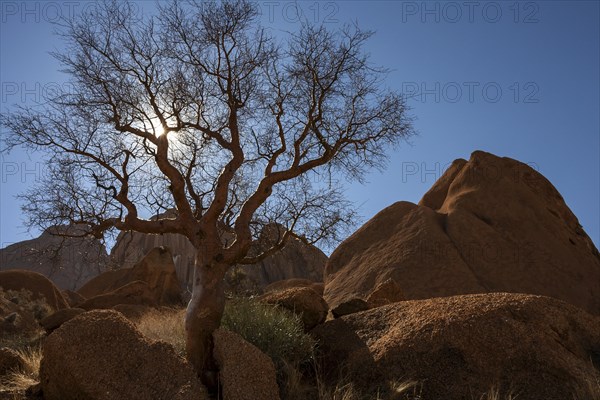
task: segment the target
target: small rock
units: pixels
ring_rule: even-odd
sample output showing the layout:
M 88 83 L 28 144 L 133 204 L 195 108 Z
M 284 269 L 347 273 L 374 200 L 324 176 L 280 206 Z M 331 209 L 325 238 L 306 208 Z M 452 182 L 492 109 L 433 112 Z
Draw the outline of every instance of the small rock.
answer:
M 45 329 L 47 333 L 50 333 L 61 326 L 64 323 L 86 311 L 84 309 L 78 308 L 69 308 L 67 309 L 63 309 L 56 312 L 41 320 L 40 325 Z
M 355 313 L 367 310 L 371 307 L 369 305 L 366 301 L 359 298 L 354 298 L 344 302 L 340 304 L 332 310 L 332 315 L 336 318 Z
M 328 311 L 328 307 L 322 296 L 310 288 L 306 287 L 299 287 L 268 293 L 258 298 L 260 301 L 271 304 L 276 304 L 290 311 L 299 315 L 302 319 L 305 331 L 308 331 L 325 321 Z
M 18 313 L 14 312 L 4 317 L 4 322 L 10 324 L 14 324 L 17 320 L 19 316 Z
M 367 302 L 371 308 L 373 308 L 388 304 L 393 303 L 400 301 L 406 300 L 403 294 L 401 286 L 394 280 L 390 278 L 381 283 L 375 287 L 375 289 L 371 292 L 367 298 Z

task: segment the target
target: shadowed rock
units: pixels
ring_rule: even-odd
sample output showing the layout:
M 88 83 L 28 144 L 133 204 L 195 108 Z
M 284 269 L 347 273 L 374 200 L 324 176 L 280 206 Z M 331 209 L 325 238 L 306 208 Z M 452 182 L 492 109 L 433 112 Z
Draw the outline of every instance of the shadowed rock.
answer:
M 78 293 L 88 299 L 78 306 L 85 309 L 100 308 L 110 308 L 118 304 L 169 305 L 181 304 L 181 288 L 177 279 L 172 255 L 169 249 L 162 247 L 152 249 L 152 250 L 132 268 L 125 268 L 107 272 L 93 279 L 81 288 Z
M 280 400 L 276 377 L 276 372 L 272 360 L 253 345 L 247 342 L 237 334 L 224 329 L 219 329 L 213 333 L 214 341 L 214 356 L 219 368 L 224 400 Z
M 62 237 L 52 233 L 65 233 L 75 235 L 83 234 L 85 232 L 76 226 L 58 226 L 47 229 L 37 238 L 16 243 L 0 250 L 0 270 L 19 269 L 32 271 L 40 273 L 52 280 L 55 285 L 62 289 L 76 290 L 85 282 L 107 270 L 109 261 L 108 255 L 104 246 L 99 240 L 90 236 L 78 237 Z
M 192 368 L 185 360 L 179 357 L 171 346 L 163 342 L 154 342 L 144 337 L 134 326 L 118 312 L 113 310 L 97 310 L 84 313 L 64 324 L 50 335 L 44 343 L 40 375 L 45 400 L 66 400 L 85 399 L 108 400 L 153 399 L 199 400 L 208 399 L 205 391 Z
M 79 308 L 66 308 L 58 311 L 44 318 L 40 321 L 40 325 L 45 329 L 47 333 L 50 333 L 57 329 L 64 323 L 72 319 L 86 311 L 86 310 Z
M 323 278 L 323 272 L 327 258 L 318 248 L 304 243 L 293 237 L 281 251 L 254 265 L 239 265 L 234 267 L 228 275 L 228 282 L 231 290 L 247 291 L 260 291 L 266 286 L 277 281 L 294 278 L 299 278 L 322 282 Z M 191 287 L 196 250 L 185 236 L 177 234 L 170 234 L 156 235 L 133 232 L 126 232 L 120 234 L 114 247 L 111 252 L 111 257 L 115 264 L 128 268 L 132 266 L 152 248 L 163 246 L 168 247 L 172 252 L 178 278 L 183 288 Z M 269 236 L 264 234 L 252 250 L 261 250 L 267 243 Z M 233 236 L 230 237 L 224 232 L 224 241 L 233 240 Z M 168 218 L 171 213 L 167 213 L 160 218 Z
M 386 389 L 389 381 L 414 380 L 421 383 L 421 397 L 427 399 L 477 399 L 493 387 L 499 388 L 502 399 L 510 392 L 520 400 L 562 400 L 575 397 L 583 399 L 597 398 L 590 392 L 600 378 L 600 371 L 594 368 L 600 360 L 600 318 L 562 301 L 546 297 L 518 294 L 494 293 L 398 302 L 330 321 L 311 331 L 319 341 L 322 369 L 332 381 L 343 373 L 360 388 L 375 394 L 379 388 L 382 398 L 391 398 L 392 392 Z M 596 396 L 600 395 L 600 388 L 596 387 Z

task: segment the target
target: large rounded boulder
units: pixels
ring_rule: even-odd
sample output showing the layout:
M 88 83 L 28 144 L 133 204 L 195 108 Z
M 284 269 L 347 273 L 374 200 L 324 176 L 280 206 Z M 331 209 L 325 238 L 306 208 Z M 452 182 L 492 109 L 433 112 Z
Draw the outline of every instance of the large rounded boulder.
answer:
M 398 202 L 381 211 L 345 241 L 333 252 L 326 266 L 324 298 L 332 308 L 354 298 L 360 298 L 367 301 L 378 287 L 387 281 L 393 282 L 395 289 L 378 293 L 377 303 L 393 302 L 400 298 L 410 300 L 462 294 L 500 292 L 526 293 L 549 296 L 568 302 L 600 316 L 600 254 L 559 193 L 549 181 L 530 166 L 515 160 L 477 151 L 472 154 L 469 161 L 456 160 L 418 204 Z
M 45 400 L 74 400 L 79 399 L 102 400 L 158 399 L 196 400 L 208 398 L 191 365 L 177 355 L 171 346 L 163 342 L 154 342 L 144 337 L 134 326 L 118 312 L 113 310 L 94 310 L 80 315 L 65 323 L 48 336 L 43 345 L 43 356 L 40 369 L 40 380 Z
M 7 270 L 5 271 L 0 271 L 0 287 L 7 291 L 18 291 L 25 290 L 31 292 L 33 300 L 44 300 L 49 307 L 54 311 L 69 307 L 68 303 L 58 288 L 50 280 L 40 273 L 23 270 Z
M 542 296 L 501 293 L 494 293 L 398 302 L 326 322 L 313 330 L 320 344 L 322 368 L 334 381 L 343 373 L 359 387 L 388 399 L 389 382 L 408 381 L 417 382 L 423 399 L 478 399 L 495 388 L 504 399 L 510 394 L 521 400 L 537 400 L 592 399 L 600 395 L 600 371 L 596 369 L 600 362 L 600 318 L 562 301 Z

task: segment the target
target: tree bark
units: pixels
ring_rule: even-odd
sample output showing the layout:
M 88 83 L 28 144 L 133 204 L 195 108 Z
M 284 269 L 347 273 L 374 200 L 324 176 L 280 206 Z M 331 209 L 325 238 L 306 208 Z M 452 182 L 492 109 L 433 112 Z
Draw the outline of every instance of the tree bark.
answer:
M 186 349 L 187 357 L 196 370 L 202 381 L 209 390 L 215 389 L 217 385 L 218 370 L 213 357 L 213 344 L 212 333 L 219 327 L 224 310 L 225 303 L 224 284 L 224 276 L 227 269 L 227 265 L 215 262 L 213 258 L 201 251 L 197 251 L 192 296 L 188 305 L 185 319 L 186 339 Z

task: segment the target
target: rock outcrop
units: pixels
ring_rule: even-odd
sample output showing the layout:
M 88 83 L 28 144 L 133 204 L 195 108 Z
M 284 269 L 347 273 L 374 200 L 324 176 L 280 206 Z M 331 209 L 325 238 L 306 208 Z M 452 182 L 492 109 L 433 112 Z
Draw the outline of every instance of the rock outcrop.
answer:
M 17 269 L 32 271 L 40 273 L 52 280 L 59 288 L 64 289 L 76 290 L 87 281 L 108 269 L 109 258 L 104 245 L 98 240 L 90 236 L 82 237 L 70 237 L 58 236 L 52 233 L 61 233 L 78 234 L 82 231 L 76 227 L 54 227 L 46 230 L 37 238 L 16 243 L 0 250 L 0 270 Z
M 328 307 L 322 296 L 309 287 L 300 287 L 298 288 L 293 288 L 267 293 L 257 298 L 261 301 L 270 304 L 275 304 L 292 312 L 300 316 L 304 326 L 305 331 L 309 331 L 318 325 L 324 322 L 327 316 L 328 311 Z
M 380 212 L 340 245 L 332 254 L 326 266 L 324 298 L 332 308 L 352 298 L 368 299 L 378 286 L 389 280 L 393 281 L 399 296 L 405 299 L 420 299 L 461 294 L 497 292 L 529 293 L 549 296 L 564 300 L 595 314 L 600 314 L 600 254 L 556 189 L 539 173 L 527 165 L 515 160 L 478 151 L 473 153 L 469 161 L 456 160 L 418 204 L 398 202 Z M 387 301 L 381 292 L 377 302 Z
M 214 344 L 214 356 L 219 368 L 220 381 L 222 386 L 224 400 L 280 400 L 275 368 L 272 360 L 253 345 L 249 343 L 237 334 L 221 328 L 213 332 Z
M 104 308 L 110 308 L 118 304 L 167 305 L 174 305 L 181 304 L 181 287 L 177 278 L 172 253 L 168 248 L 160 247 L 151 250 L 131 268 L 125 268 L 106 272 L 93 279 L 80 288 L 78 293 L 88 299 L 77 306 L 85 309 Z
M 323 278 L 323 272 L 327 258 L 324 253 L 314 246 L 308 245 L 297 239 L 293 238 L 281 251 L 254 265 L 239 265 L 232 268 L 227 280 L 231 289 L 248 290 L 260 290 L 271 283 L 284 279 L 301 278 L 321 282 Z M 133 232 L 125 232 L 120 234 L 114 247 L 111 252 L 111 257 L 115 264 L 127 268 L 132 266 L 149 250 L 156 247 L 164 246 L 172 250 L 177 275 L 183 288 L 191 288 L 196 251 L 187 238 L 178 234 L 170 234 L 156 235 Z M 259 239 L 258 247 L 263 245 Z
M 398 302 L 330 321 L 312 331 L 319 341 L 322 368 L 334 382 L 342 372 L 358 387 L 372 393 L 379 391 L 381 398 L 391 398 L 388 383 L 399 379 L 419 382 L 420 399 L 477 399 L 495 386 L 503 399 L 509 393 L 522 400 L 561 400 L 573 398 L 591 399 L 600 394 L 600 371 L 593 367 L 600 365 L 600 318 L 562 301 L 547 297 L 517 294 L 494 293 Z
M 156 301 L 147 283 L 143 281 L 133 281 L 110 292 L 95 296 L 79 304 L 78 307 L 85 310 L 102 309 L 106 309 L 113 308 L 118 305 L 122 305 L 126 304 L 130 305 L 155 306 L 160 305 Z
M 143 336 L 134 326 L 117 311 L 109 310 L 96 310 L 84 313 L 62 325 L 45 340 L 40 371 L 40 380 L 45 400 L 64 400 L 87 399 L 104 400 L 157 399 L 195 400 L 209 399 L 190 364 L 178 356 L 170 345 L 163 342 L 153 342 Z
M 23 270 L 7 270 L 5 271 L 0 271 L 0 287 L 7 291 L 18 291 L 25 290 L 30 292 L 33 299 L 44 299 L 47 305 L 54 311 L 70 307 L 58 288 L 50 280 L 40 273 Z

